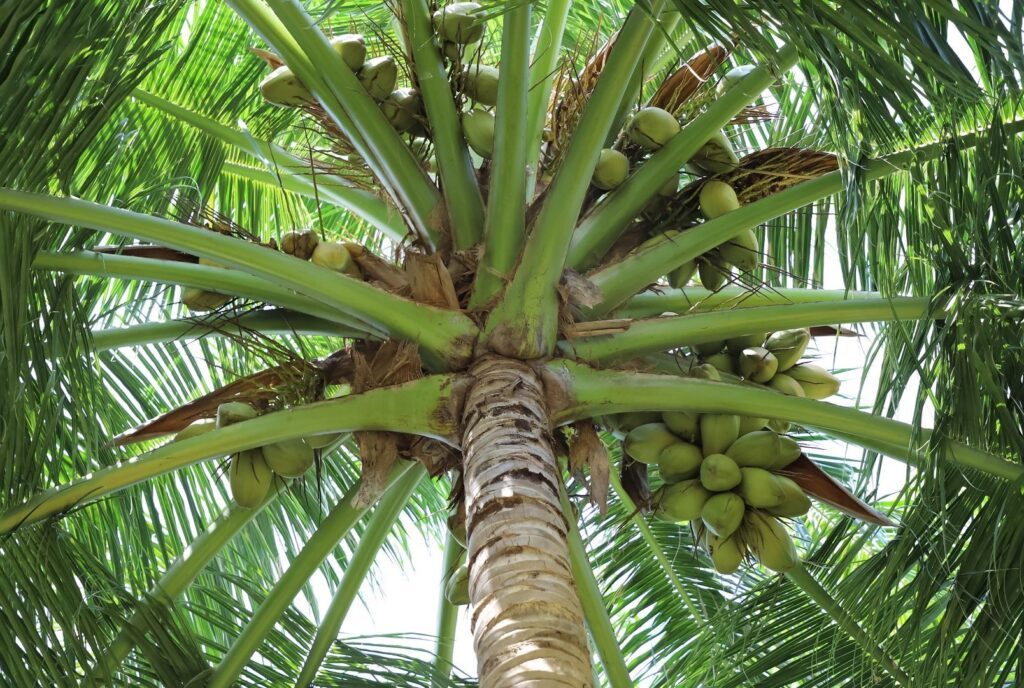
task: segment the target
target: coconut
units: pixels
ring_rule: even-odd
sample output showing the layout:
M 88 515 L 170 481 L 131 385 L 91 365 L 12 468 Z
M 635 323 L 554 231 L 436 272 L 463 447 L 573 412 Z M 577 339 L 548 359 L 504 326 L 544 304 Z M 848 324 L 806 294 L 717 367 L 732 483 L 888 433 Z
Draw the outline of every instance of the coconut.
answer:
M 348 275 L 357 279 L 362 279 L 362 275 L 359 267 L 355 262 L 345 243 L 326 241 L 317 245 L 311 257 L 311 263 Z
M 422 113 L 422 103 L 418 91 L 412 88 L 399 88 L 391 93 L 381 105 L 381 111 L 396 130 L 401 133 L 411 130 L 417 123 L 417 119 Z
M 625 155 L 614 149 L 605 148 L 601 150 L 598 162 L 594 170 L 592 180 L 593 185 L 602 190 L 611 190 L 622 184 L 629 174 L 629 160 Z
M 695 260 L 691 260 L 686 262 L 681 266 L 670 272 L 667 277 L 669 285 L 675 288 L 682 288 L 688 285 L 697 269 L 697 264 Z
M 304 230 L 302 231 L 291 231 L 287 232 L 282 236 L 281 247 L 282 251 L 288 254 L 303 260 L 309 260 L 319 242 L 317 234 L 312 230 Z
M 230 485 L 233 498 L 240 507 L 247 508 L 256 508 L 262 503 L 268 494 L 273 480 L 273 474 L 260 449 L 253 449 L 240 452 L 232 455 L 230 466 Z
M 365 59 L 366 51 L 365 41 L 362 35 L 356 34 L 344 34 L 331 39 L 330 43 L 346 64 L 353 72 L 357 72 L 363 67 Z
M 481 105 L 490 106 L 496 105 L 498 96 L 499 70 L 493 66 L 480 64 L 464 65 L 460 82 L 461 91 L 477 103 Z
M 182 287 L 181 298 L 182 303 L 188 308 L 193 311 L 209 311 L 218 309 L 231 301 L 233 297 L 226 295 L 193 287 Z
M 486 159 L 490 159 L 493 153 L 494 137 L 494 116 L 483 110 L 475 109 L 463 116 L 462 121 L 464 134 L 469 145 L 477 154 Z
M 727 183 L 716 180 L 712 180 L 705 183 L 701 188 L 699 195 L 699 203 L 701 211 L 708 220 L 714 219 L 739 208 L 740 204 L 733 188 Z
M 398 69 L 396 61 L 390 56 L 382 56 L 366 61 L 357 74 L 358 79 L 370 96 L 379 102 L 385 100 L 395 87 L 398 75 Z
M 719 253 L 724 260 L 745 272 L 750 272 L 756 268 L 758 263 L 759 247 L 757 238 L 753 231 L 748 229 L 724 244 L 718 247 Z
M 314 463 L 314 449 L 302 439 L 291 439 L 267 445 L 262 448 L 263 455 L 269 467 L 280 476 L 288 478 L 297 478 L 304 474 Z
M 738 166 L 739 160 L 735 153 L 729 140 L 723 132 L 719 131 L 708 140 L 688 162 L 688 166 L 701 174 L 719 174 L 731 171 Z
M 312 94 L 293 73 L 288 67 L 283 65 L 272 72 L 260 83 L 260 90 L 265 100 L 271 104 L 283 107 L 298 107 L 313 100 Z
M 739 354 L 738 363 L 741 372 L 744 378 L 759 383 L 766 383 L 777 373 L 778 361 L 772 353 L 763 347 L 750 347 L 745 349 Z
M 721 268 L 711 261 L 705 259 L 698 262 L 698 275 L 702 286 L 709 291 L 715 291 L 721 288 L 725 284 L 729 277 L 728 271 Z
M 478 15 L 482 8 L 480 4 L 473 2 L 460 2 L 447 5 L 436 11 L 433 15 L 432 20 L 434 29 L 445 41 L 462 45 L 477 42 L 482 38 L 484 26 Z
M 445 596 L 449 603 L 456 606 L 468 605 L 470 603 L 469 586 L 469 580 L 468 567 L 462 566 L 451 574 L 446 582 L 445 589 Z
M 462 61 L 463 55 L 463 46 L 449 41 L 442 41 L 441 46 L 442 53 L 450 62 L 459 63 Z
M 680 131 L 680 124 L 673 115 L 664 109 L 653 107 L 645 107 L 638 111 L 629 121 L 626 132 L 630 140 L 648 150 L 655 150 L 662 147 Z

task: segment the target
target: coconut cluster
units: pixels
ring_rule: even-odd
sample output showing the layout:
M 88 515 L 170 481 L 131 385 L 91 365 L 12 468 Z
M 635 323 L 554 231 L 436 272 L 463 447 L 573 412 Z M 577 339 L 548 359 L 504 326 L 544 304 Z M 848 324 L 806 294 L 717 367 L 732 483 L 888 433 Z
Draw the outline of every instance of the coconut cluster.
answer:
M 361 279 L 361 271 L 354 259 L 363 248 L 356 244 L 328 241 L 321 241 L 313 230 L 287 231 L 282 237 L 280 248 L 283 252 L 303 260 L 308 260 L 317 265 Z M 190 310 L 202 312 L 215 310 L 227 304 L 234 297 L 194 287 L 181 287 L 181 300 Z M 225 267 L 205 258 L 200 258 L 198 264 L 215 267 Z
M 314 264 L 361 279 L 363 274 L 355 261 L 355 256 L 363 249 L 357 245 L 344 242 L 320 241 L 314 231 L 309 230 L 287 232 L 282 236 L 281 247 L 284 252 L 303 260 L 308 260 Z
M 810 500 L 797 483 L 786 476 L 786 468 L 801 456 L 801 448 L 795 440 L 763 427 L 763 419 L 749 419 L 727 414 L 692 414 L 685 412 L 665 412 L 659 421 L 642 423 L 625 433 L 624 451 L 636 461 L 656 466 L 665 484 L 653 496 L 656 517 L 673 523 L 690 522 L 695 538 L 708 552 L 717 571 L 724 574 L 734 573 L 748 554 L 772 571 L 787 571 L 799 562 L 792 540 L 778 519 L 805 515 L 810 507 Z
M 233 499 L 242 508 L 256 508 L 265 501 L 276 475 L 285 479 L 301 477 L 314 463 L 315 452 L 337 440 L 337 435 L 318 435 L 305 438 L 290 439 L 235 453 L 230 458 L 229 478 Z M 258 417 L 259 411 L 253 406 L 244 402 L 225 402 L 218 407 L 215 419 L 195 421 L 177 434 L 173 441 L 180 441 L 201 435 L 216 428 L 221 428 Z
M 740 376 L 747 381 L 765 385 L 785 394 L 819 400 L 827 398 L 837 393 L 840 387 L 839 379 L 820 366 L 807 362 L 800 362 L 804 355 L 810 339 L 810 332 L 804 328 L 777 331 L 766 335 L 760 333 L 726 340 L 707 343 L 696 347 L 704 362 L 720 373 Z
M 345 34 L 331 39 L 331 45 L 358 80 L 369 96 L 377 102 L 386 118 L 399 133 L 421 134 L 425 131 L 421 123 L 424 119 L 421 99 L 416 89 L 406 87 L 396 88 L 399 74 L 398 64 L 393 56 L 385 55 L 368 59 L 364 36 L 357 34 Z M 282 65 L 265 78 L 259 88 L 266 101 L 279 107 L 301 107 L 313 104 L 315 100 L 308 88 L 286 65 Z

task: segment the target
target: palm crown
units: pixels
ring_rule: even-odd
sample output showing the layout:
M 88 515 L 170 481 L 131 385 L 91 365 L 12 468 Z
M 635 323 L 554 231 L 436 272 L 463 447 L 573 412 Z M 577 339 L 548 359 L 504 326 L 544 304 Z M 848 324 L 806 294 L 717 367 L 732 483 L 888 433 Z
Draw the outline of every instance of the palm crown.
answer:
M 456 604 L 470 603 L 480 685 L 662 685 L 666 686 L 1015 685 L 1019 680 L 1021 538 L 1011 518 L 1021 503 L 1021 279 L 1019 91 L 1022 18 L 982 3 L 771 3 L 509 4 L 348 3 L 248 0 L 217 3 L 29 2 L 0 10 L 10 48 L 0 55 L 3 138 L 0 170 L 4 446 L 0 522 L 6 636 L 0 644 L 0 675 L 14 685 L 455 685 L 471 682 L 451 666 Z M 343 619 L 383 549 L 411 568 L 404 545 L 410 525 L 446 541 L 436 652 L 431 656 L 338 639 Z M 856 323 L 878 324 L 870 360 L 883 372 L 871 413 L 829 403 L 839 379 L 805 355 L 811 339 L 852 335 Z M 895 498 L 876 502 L 874 472 L 883 453 L 916 468 Z M 829 436 L 865 447 L 867 461 L 855 465 L 814 449 Z M 319 574 L 336 591 L 329 608 L 319 610 L 309 580 Z M 916 401 L 914 424 L 891 420 L 903 400 Z M 832 260 L 844 289 L 820 289 Z M 315 624 L 293 604 L 300 594 L 315 607 Z

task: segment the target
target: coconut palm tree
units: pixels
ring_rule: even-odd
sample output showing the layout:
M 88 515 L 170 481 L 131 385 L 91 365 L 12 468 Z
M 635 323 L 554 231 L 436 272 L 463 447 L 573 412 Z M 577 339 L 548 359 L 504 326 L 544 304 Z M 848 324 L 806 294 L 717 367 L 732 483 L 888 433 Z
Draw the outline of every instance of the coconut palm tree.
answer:
M 29 0 L 0 6 L 0 274 L 3 470 L 0 474 L 0 679 L 8 686 L 473 685 L 451 662 L 457 603 L 468 602 L 480 686 L 1012 686 L 1022 681 L 1022 502 L 1024 264 L 1021 115 L 1024 11 L 992 2 L 585 2 L 432 4 L 428 2 Z M 345 616 L 383 558 L 414 571 L 408 541 L 445 541 L 435 652 L 417 652 L 406 640 L 339 638 Z M 881 381 L 856 389 L 869 367 L 852 370 L 836 403 L 841 360 L 810 356 L 863 329 L 874 334 L 867 359 Z M 877 478 L 885 456 L 907 465 L 906 479 L 889 495 Z M 832 439 L 865 449 L 863 461 L 845 458 Z M 333 590 L 325 610 L 313 587 Z

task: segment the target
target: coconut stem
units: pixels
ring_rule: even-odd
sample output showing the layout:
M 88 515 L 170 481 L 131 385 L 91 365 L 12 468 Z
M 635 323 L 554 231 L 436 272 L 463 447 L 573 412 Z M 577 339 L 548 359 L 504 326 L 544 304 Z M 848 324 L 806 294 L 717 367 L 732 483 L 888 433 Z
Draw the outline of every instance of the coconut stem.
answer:
M 613 334 L 571 339 L 563 346 L 580 359 L 597 362 L 621 360 L 672 349 L 682 345 L 696 345 L 748 334 L 789 328 L 898 320 L 912 320 L 943 317 L 946 311 L 940 307 L 930 307 L 928 298 L 900 298 L 859 299 L 850 301 L 776 305 L 673 316 L 659 317 L 633 321 L 623 331 Z

